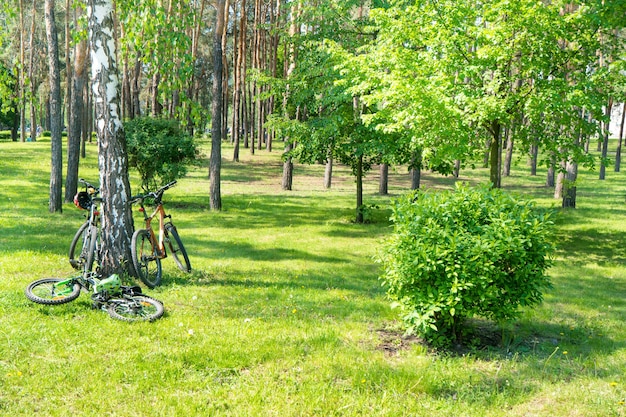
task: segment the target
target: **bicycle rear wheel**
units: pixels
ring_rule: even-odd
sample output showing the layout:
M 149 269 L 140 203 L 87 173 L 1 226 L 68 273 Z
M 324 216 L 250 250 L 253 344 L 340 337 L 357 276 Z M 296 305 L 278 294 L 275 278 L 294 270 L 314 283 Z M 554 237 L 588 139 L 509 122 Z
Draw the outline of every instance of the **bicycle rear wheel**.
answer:
M 69 263 L 76 269 L 80 269 L 86 272 L 91 272 L 93 269 L 93 265 L 98 259 L 98 267 L 99 265 L 99 255 L 97 252 L 98 243 L 97 242 L 99 238 L 98 233 L 98 228 L 95 226 L 85 222 L 78 230 L 74 237 L 70 246 L 69 255 Z M 80 247 L 80 253 L 77 253 L 77 248 Z
M 92 272 L 94 262 L 97 256 L 96 251 L 97 242 L 98 236 L 98 232 L 97 227 L 92 225 L 88 230 L 88 232 L 85 238 L 83 249 L 85 252 L 84 257 L 85 255 L 86 262 L 84 266 L 84 272 Z
M 34 281 L 28 285 L 25 290 L 25 294 L 28 299 L 36 303 L 48 305 L 57 305 L 66 303 L 75 300 L 80 294 L 81 286 L 76 282 L 72 280 L 56 278 L 45 278 Z
M 165 224 L 166 237 L 166 241 L 169 247 L 171 255 L 173 256 L 175 262 L 180 270 L 187 272 L 191 272 L 191 267 L 188 255 L 178 234 L 176 227 L 171 223 Z
M 162 278 L 161 260 L 156 255 L 157 252 L 153 245 L 149 231 L 146 229 L 141 229 L 134 232 L 131 243 L 131 254 L 134 268 L 141 281 L 150 288 L 160 285 Z
M 71 266 L 75 269 L 81 269 L 81 268 L 85 258 L 81 259 L 82 249 L 83 243 L 85 239 L 89 223 L 85 221 L 80 227 L 76 233 L 71 243 L 69 251 L 69 261 Z M 80 241 L 81 249 L 79 253 L 77 253 L 76 249 Z
M 107 309 L 108 314 L 113 318 L 118 320 L 130 322 L 141 321 L 153 321 L 161 317 L 164 313 L 164 309 L 163 305 L 160 301 L 144 295 L 134 295 L 132 296 L 127 296 L 123 298 L 110 300 Z

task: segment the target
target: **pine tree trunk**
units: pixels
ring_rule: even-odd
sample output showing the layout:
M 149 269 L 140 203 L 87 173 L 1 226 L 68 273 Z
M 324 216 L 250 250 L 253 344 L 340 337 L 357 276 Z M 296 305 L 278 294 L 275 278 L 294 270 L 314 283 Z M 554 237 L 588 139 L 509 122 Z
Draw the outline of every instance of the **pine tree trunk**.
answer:
M 60 70 L 58 50 L 58 36 L 55 22 L 54 7 L 54 0 L 45 0 L 45 18 L 48 49 L 50 87 L 51 123 L 51 166 L 49 212 L 62 212 L 62 136 L 61 127 L 62 119 L 60 74 Z
M 65 186 L 65 202 L 72 202 L 78 186 L 78 177 L 80 153 L 81 144 L 82 120 L 84 114 L 83 91 L 85 82 L 87 45 L 86 41 L 82 40 L 75 47 L 73 76 L 71 82 L 71 91 L 70 95 L 71 99 L 69 117 L 68 135 L 67 142 L 67 172 Z
M 37 84 L 35 79 L 34 70 L 35 41 L 36 19 L 37 21 L 36 10 L 37 0 L 33 0 L 31 16 L 30 45 L 29 70 L 30 89 L 31 93 L 30 102 L 30 117 L 31 121 L 30 126 L 30 140 L 34 143 L 37 139 L 37 125 L 35 104 L 36 98 L 36 92 Z
M 223 77 L 223 61 L 222 38 L 224 34 L 225 10 L 225 0 L 216 0 L 216 18 L 214 35 L 213 56 L 213 65 L 212 116 L 210 170 L 209 169 L 210 187 L 210 208 L 213 210 L 221 210 L 222 206 L 221 201 L 221 136 L 222 132 L 221 128 L 223 107 L 222 83 Z
M 70 30 L 70 24 L 72 5 L 72 0 L 66 0 L 65 3 L 66 10 L 65 21 L 65 64 L 66 72 L 65 77 L 66 81 L 65 98 L 65 113 L 69 121 L 71 115 L 72 83 L 69 81 L 73 78 L 71 62 L 71 45 L 72 34 Z M 76 21 L 76 11 L 81 9 L 77 6 L 74 10 L 74 28 L 78 28 Z
M 223 69 L 222 78 L 222 107 L 221 138 L 226 140 L 228 136 L 228 104 L 229 69 L 226 53 L 222 53 L 222 60 Z M 230 10 L 230 0 L 225 0 L 224 11 L 224 19 L 222 39 L 222 51 L 227 51 L 227 44 L 228 26 Z
M 119 115 L 120 101 L 120 85 L 116 54 L 116 46 L 114 38 L 114 15 L 113 0 L 88 0 L 87 10 L 89 25 L 89 46 L 92 65 L 92 89 L 94 93 L 95 121 L 98 139 L 98 158 L 100 174 L 100 187 L 102 199 L 102 274 L 106 276 L 123 272 L 130 263 L 131 238 L 133 233 L 133 221 L 130 204 L 131 191 L 128 174 L 128 164 L 123 126 Z
M 26 99 L 24 66 L 25 60 L 25 42 L 26 30 L 24 20 L 24 5 L 23 0 L 19 0 L 19 14 L 20 26 L 19 30 L 20 40 L 20 65 L 18 66 L 19 76 L 19 102 L 20 136 L 20 142 L 26 142 L 26 120 L 25 116 L 26 114 L 25 109 Z

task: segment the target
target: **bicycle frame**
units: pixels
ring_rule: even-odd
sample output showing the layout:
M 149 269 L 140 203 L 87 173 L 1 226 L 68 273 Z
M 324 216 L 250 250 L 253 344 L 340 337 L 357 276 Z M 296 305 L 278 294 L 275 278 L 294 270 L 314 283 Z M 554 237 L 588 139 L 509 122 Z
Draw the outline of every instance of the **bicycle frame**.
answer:
M 143 213 L 144 217 L 145 227 L 149 232 L 153 246 L 158 252 L 154 254 L 156 256 L 161 259 L 166 258 L 167 254 L 164 243 L 165 239 L 165 228 L 166 220 L 172 217 L 166 214 L 162 203 L 158 203 L 152 214 L 148 216 L 145 209 L 143 202 L 141 202 L 139 211 Z M 158 239 L 152 227 L 152 220 L 157 216 L 159 224 L 158 235 Z

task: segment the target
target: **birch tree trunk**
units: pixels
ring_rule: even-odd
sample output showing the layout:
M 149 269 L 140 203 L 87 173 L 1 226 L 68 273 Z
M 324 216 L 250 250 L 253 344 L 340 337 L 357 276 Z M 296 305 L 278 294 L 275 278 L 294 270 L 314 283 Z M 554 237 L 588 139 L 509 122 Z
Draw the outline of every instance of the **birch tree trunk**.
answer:
M 606 167 L 605 162 L 608 155 L 608 146 L 610 131 L 610 123 L 611 115 L 613 104 L 613 99 L 614 98 L 610 97 L 607 104 L 605 112 L 605 116 L 608 120 L 602 124 L 604 125 L 603 139 L 601 143 L 601 152 L 602 160 L 600 165 L 599 176 L 600 181 L 606 179 Z
M 621 166 L 621 152 L 623 140 L 624 132 L 624 128 L 626 116 L 626 103 L 623 103 L 621 117 L 620 130 L 618 144 L 616 151 L 614 172 L 620 172 Z
M 60 69 L 58 53 L 58 36 L 55 22 L 54 7 L 54 0 L 45 0 L 45 18 L 48 49 L 49 66 L 50 88 L 50 105 L 51 109 L 50 114 L 51 120 L 51 164 L 50 189 L 49 212 L 62 212 L 62 139 L 61 131 L 62 115 L 61 100 Z
M 113 0 L 88 0 L 87 10 L 89 22 L 89 46 L 92 63 L 92 87 L 94 95 L 95 120 L 98 139 L 98 158 L 100 174 L 100 185 L 102 200 L 102 272 L 104 276 L 123 271 L 127 265 L 132 265 L 130 261 L 131 238 L 133 231 L 133 221 L 129 202 L 131 193 L 128 175 L 128 165 L 124 133 L 120 115 L 120 86 L 113 29 L 114 25 Z M 135 271 L 130 266 L 131 274 Z

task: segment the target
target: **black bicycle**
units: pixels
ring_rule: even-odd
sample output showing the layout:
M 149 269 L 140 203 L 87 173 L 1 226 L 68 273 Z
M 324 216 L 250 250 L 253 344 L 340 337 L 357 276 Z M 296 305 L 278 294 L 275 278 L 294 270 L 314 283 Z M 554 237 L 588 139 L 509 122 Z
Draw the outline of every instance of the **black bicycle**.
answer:
M 164 313 L 164 306 L 160 301 L 141 293 L 141 288 L 136 286 L 130 287 L 121 285 L 121 281 L 118 275 L 114 274 L 103 280 L 96 272 L 84 272 L 81 275 L 67 279 L 53 278 L 45 278 L 34 281 L 26 287 L 25 294 L 28 299 L 36 303 L 47 305 L 58 305 L 70 302 L 78 298 L 82 289 L 92 292 L 91 296 L 93 308 L 106 310 L 110 317 L 115 319 L 129 322 L 142 321 L 153 321 L 161 317 Z
M 95 264 L 96 266 L 96 272 L 100 268 L 100 213 L 98 210 L 98 204 L 102 202 L 102 198 L 98 197 L 99 189 L 82 178 L 78 181 L 85 186 L 85 190 L 77 193 L 74 198 L 74 204 L 80 209 L 87 211 L 86 220 L 80 227 L 76 233 L 71 243 L 69 251 L 69 261 L 73 268 L 87 272 L 92 272 Z

